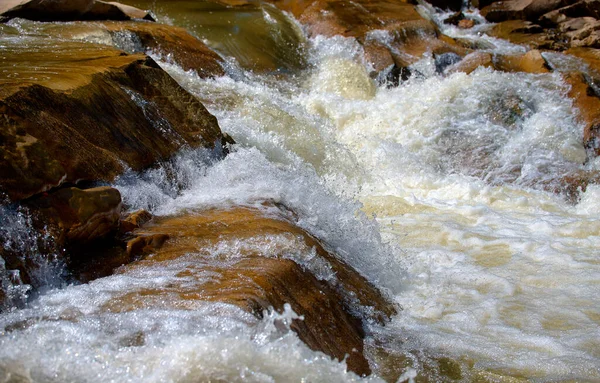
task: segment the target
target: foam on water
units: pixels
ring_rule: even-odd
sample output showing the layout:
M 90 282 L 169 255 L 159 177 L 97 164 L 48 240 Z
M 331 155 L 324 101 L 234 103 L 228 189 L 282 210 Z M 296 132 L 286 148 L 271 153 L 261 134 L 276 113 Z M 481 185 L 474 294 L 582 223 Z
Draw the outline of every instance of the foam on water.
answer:
M 99 381 L 126 382 L 130 381 L 165 382 L 230 381 L 272 382 L 286 380 L 302 380 L 327 382 L 358 381 L 358 376 L 345 372 L 345 363 L 332 360 L 323 354 L 309 350 L 289 328 L 291 320 L 299 317 L 286 305 L 284 313 L 266 312 L 262 321 L 234 306 L 218 303 L 196 302 L 194 306 L 181 309 L 174 307 L 140 309 L 126 312 L 110 312 L 104 307 L 121 294 L 146 288 L 165 289 L 181 281 L 177 274 L 183 265 L 179 263 L 141 268 L 136 272 L 108 277 L 85 285 L 71 287 L 45 295 L 29 308 L 3 316 L 0 320 L 0 379 L 11 381 L 34 381 L 53 382 L 76 381 L 86 382 Z M 206 272 L 204 276 L 196 273 L 193 283 L 197 284 L 214 276 Z
M 276 87 L 255 79 L 240 82 L 226 78 L 199 82 L 192 74 L 169 68 L 179 81 L 207 102 L 222 124 L 241 144 L 258 148 L 271 161 L 290 165 L 300 161 L 313 167 L 325 185 L 334 195 L 355 197 L 364 203 L 363 210 L 377 217 L 383 237 L 393 245 L 396 261 L 385 265 L 409 270 L 409 283 L 389 285 L 389 278 L 380 278 L 378 284 L 391 290 L 404 309 L 387 329 L 373 329 L 375 337 L 387 338 L 391 332 L 408 339 L 399 349 L 420 349 L 475 361 L 475 368 L 528 377 L 563 379 L 598 379 L 597 341 L 599 332 L 597 285 L 600 280 L 600 268 L 594 244 L 600 230 L 596 186 L 589 187 L 575 207 L 560 196 L 547 191 L 560 188 L 563 178 L 578 171 L 599 169 L 593 161 L 584 166 L 587 155 L 582 145 L 582 130 L 566 94 L 568 89 L 559 74 L 536 75 L 479 69 L 469 75 L 458 73 L 445 77 L 434 75 L 433 57 L 426 58 L 417 64 L 425 77 L 415 78 L 395 89 L 372 88 L 368 67 L 360 60 L 360 49 L 344 38 L 312 40 L 312 71 Z M 313 154 L 325 146 L 335 148 L 326 167 Z M 360 270 L 374 277 L 359 263 L 352 263 Z M 269 192 L 274 182 L 253 197 Z M 292 207 L 301 210 L 306 199 Z M 344 194 L 350 184 L 352 193 Z

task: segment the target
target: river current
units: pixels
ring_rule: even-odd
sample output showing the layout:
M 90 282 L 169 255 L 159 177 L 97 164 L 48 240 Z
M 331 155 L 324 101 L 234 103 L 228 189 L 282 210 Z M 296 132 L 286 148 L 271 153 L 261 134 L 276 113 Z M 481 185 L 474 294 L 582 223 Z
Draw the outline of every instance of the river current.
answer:
M 460 370 L 458 378 L 447 371 L 437 378 L 470 381 L 513 381 L 511 377 L 543 381 L 600 381 L 600 217 L 600 186 L 592 185 L 572 199 L 554 192 L 565 176 L 584 170 L 600 170 L 600 161 L 586 161 L 581 126 L 566 95 L 568 88 L 558 71 L 550 74 L 505 73 L 482 67 L 471 73 L 438 73 L 434 57 L 426 56 L 412 66 L 414 76 L 392 89 L 371 79 L 359 45 L 351 39 L 318 37 L 305 40 L 308 69 L 287 76 L 260 75 L 242 69 L 230 58 L 227 76 L 203 80 L 192 71 L 186 72 L 159 52 L 150 53 L 177 81 L 203 101 L 237 143 L 226 158 L 217 162 L 207 150 L 182 151 L 167 165 L 141 174 L 128 172 L 115 183 L 130 210 L 144 208 L 159 216 L 190 209 L 244 205 L 261 208 L 264 200 L 282 203 L 298 215 L 298 224 L 325 243 L 388 295 L 402 310 L 384 327 L 374 323 L 368 327 L 367 353 L 374 368 L 373 382 L 384 377 L 390 358 L 380 356 L 379 348 L 410 361 L 402 379 L 426 373 L 428 360 L 448 360 Z M 165 286 L 179 278 L 177 265 L 165 268 L 158 266 L 47 291 L 24 308 L 0 315 L 0 376 L 45 381 L 260 381 L 357 381 L 362 379 L 345 371 L 345 364 L 308 349 L 297 337 L 274 322 L 288 323 L 295 315 L 290 309 L 281 314 L 270 312 L 262 321 L 229 305 L 200 302 L 193 310 L 153 309 L 111 314 L 102 309 L 114 297 L 150 286 Z M 450 28 L 445 33 L 487 41 L 493 51 L 519 51 L 523 48 Z M 293 254 L 300 263 L 311 254 L 300 251 Z M 259 243 L 230 243 L 222 246 L 263 246 Z M 559 56 L 553 58 L 557 66 L 566 65 Z

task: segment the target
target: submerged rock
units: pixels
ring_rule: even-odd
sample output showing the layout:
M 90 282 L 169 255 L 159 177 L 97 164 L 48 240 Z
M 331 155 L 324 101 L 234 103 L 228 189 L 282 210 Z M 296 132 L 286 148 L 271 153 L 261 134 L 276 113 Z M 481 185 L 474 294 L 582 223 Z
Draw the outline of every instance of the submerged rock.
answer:
M 0 4 L 0 18 L 13 18 L 17 17 L 31 20 L 42 21 L 63 21 L 86 20 L 121 20 L 142 19 L 154 21 L 150 13 L 137 8 L 116 2 L 109 2 L 97 0 L 3 0 Z
M 0 68 L 0 170 L 4 177 L 0 181 L 0 190 L 14 200 L 22 199 L 68 182 L 75 183 L 81 180 L 111 181 L 127 167 L 140 170 L 168 157 L 183 147 L 213 147 L 224 138 L 215 119 L 197 99 L 186 91 L 151 59 L 143 55 L 128 55 L 117 49 L 95 44 L 32 39 L 16 42 L 6 41 Z
M 383 321 L 395 312 L 394 308 L 372 284 L 333 254 L 326 250 L 320 242 L 292 223 L 293 214 L 270 206 L 268 214 L 254 209 L 239 207 L 226 210 L 213 210 L 187 213 L 181 216 L 157 218 L 136 233 L 142 244 L 169 237 L 153 250 L 153 255 L 120 269 L 118 273 L 126 273 L 158 264 L 166 266 L 185 259 L 191 262 L 188 267 L 183 266 L 179 274 L 183 279 L 181 284 L 174 283 L 166 287 L 132 293 L 113 299 L 105 309 L 120 312 L 155 307 L 169 306 L 183 308 L 193 305 L 194 301 L 210 300 L 237 305 L 259 317 L 271 306 L 281 312 L 285 303 L 289 303 L 294 311 L 305 319 L 294 321 L 291 327 L 310 348 L 321 351 L 340 360 L 345 358 L 349 369 L 361 375 L 370 374 L 370 367 L 363 354 L 363 339 L 365 335 L 362 322 L 366 320 Z M 194 277 L 200 271 L 219 276 L 208 280 Z M 360 305 L 368 308 L 361 311 Z

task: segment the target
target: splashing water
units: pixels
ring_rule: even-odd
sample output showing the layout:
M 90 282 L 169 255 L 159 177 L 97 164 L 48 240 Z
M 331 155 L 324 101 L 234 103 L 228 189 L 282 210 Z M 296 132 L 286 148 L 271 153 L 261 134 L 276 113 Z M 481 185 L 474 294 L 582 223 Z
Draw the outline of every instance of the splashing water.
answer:
M 145 208 L 160 216 L 189 209 L 241 205 L 264 208 L 260 202 L 268 200 L 283 204 L 298 214 L 298 224 L 323 242 L 404 308 L 386 327 L 369 324 L 368 352 L 376 375 L 385 376 L 384 365 L 396 365 L 394 379 L 405 381 L 425 376 L 434 361 L 439 368 L 431 379 L 498 381 L 513 376 L 543 381 L 566 380 L 596 381 L 600 379 L 600 299 L 596 289 L 600 281 L 600 265 L 596 244 L 600 238 L 600 187 L 590 185 L 575 205 L 556 192 L 566 177 L 579 171 L 600 170 L 599 161 L 586 161 L 581 125 L 576 121 L 561 74 L 504 73 L 481 68 L 468 75 L 459 72 L 445 77 L 436 73 L 434 57 L 427 56 L 413 65 L 422 75 L 391 89 L 375 86 L 359 45 L 351 39 L 318 37 L 308 42 L 308 69 L 278 80 L 231 68 L 229 76 L 204 80 L 155 54 L 156 60 L 218 117 L 220 126 L 238 142 L 230 155 L 218 162 L 205 150 L 180 152 L 171 162 L 142 174 L 126 173 L 116 183 L 130 209 Z M 0 376 L 19 376 L 41 381 L 96 380 L 188 381 L 192 380 L 257 381 L 304 380 L 311 381 L 356 381 L 360 378 L 345 372 L 345 365 L 306 348 L 288 328 L 294 312 L 268 313 L 261 321 L 229 305 L 199 302 L 194 310 L 152 309 L 110 314 L 101 309 L 111 298 L 147 287 L 165 286 L 178 281 L 174 264 L 106 278 L 44 294 L 28 308 L 0 317 Z M 269 239 L 289 247 L 292 259 L 311 259 L 282 237 Z M 516 52 L 523 48 L 488 39 L 495 49 Z M 261 241 L 222 244 L 231 247 L 265 246 Z M 474 37 L 449 26 L 446 33 Z M 206 249 L 217 255 L 222 249 Z M 198 278 L 215 277 L 206 272 Z

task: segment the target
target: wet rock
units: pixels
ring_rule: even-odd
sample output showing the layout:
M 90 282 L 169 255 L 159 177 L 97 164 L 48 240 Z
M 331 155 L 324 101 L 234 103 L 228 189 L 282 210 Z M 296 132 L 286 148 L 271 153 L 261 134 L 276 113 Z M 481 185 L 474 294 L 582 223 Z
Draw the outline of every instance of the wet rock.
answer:
M 540 49 L 561 50 L 568 49 L 570 45 L 568 37 L 558 30 L 544 30 L 541 26 L 528 21 L 518 20 L 509 20 L 497 24 L 488 32 L 491 36 L 507 40 L 515 44 L 524 45 L 534 49 Z
M 74 187 L 66 187 L 36 197 L 26 203 L 41 219 L 44 225 L 57 226 L 58 234 L 55 239 L 59 246 L 69 245 L 74 246 L 81 246 L 105 237 L 118 229 L 122 205 L 119 191 L 110 187 L 98 187 L 84 190 Z
M 437 73 L 444 73 L 445 69 L 461 61 L 463 57 L 451 52 L 443 53 L 438 55 L 434 55 L 434 60 Z
M 584 123 L 584 144 L 591 154 L 596 156 L 600 155 L 600 99 L 595 93 L 581 73 L 570 73 L 565 75 L 565 80 L 571 87 L 569 93 L 569 97 L 574 101 L 574 106 L 578 112 L 580 120 Z
M 111 45 L 130 54 L 152 51 L 178 64 L 185 70 L 194 70 L 202 77 L 215 77 L 224 75 L 221 57 L 209 48 L 201 41 L 190 34 L 186 29 L 174 26 L 151 22 L 131 21 L 104 21 L 60 23 L 36 23 L 23 21 L 18 24 L 22 34 L 55 39 L 63 39 Z
M 31 20 L 42 21 L 63 21 L 86 20 L 121 20 L 142 19 L 154 21 L 151 15 L 147 12 L 134 7 L 114 2 L 108 2 L 97 0 L 13 0 L 4 0 L 0 5 L 0 17 L 9 18 L 17 17 Z
M 545 73 L 551 72 L 550 70 L 541 54 L 541 52 L 537 50 L 532 50 L 524 54 L 512 55 L 496 55 L 493 60 L 495 69 L 507 72 Z
M 471 19 L 463 19 L 465 20 L 461 20 L 458 24 L 458 27 L 462 29 L 469 29 L 475 26 L 476 24 L 475 20 Z
M 363 355 L 363 320 L 383 321 L 395 312 L 393 306 L 363 277 L 323 247 L 320 242 L 293 224 L 294 214 L 266 203 L 268 214 L 248 208 L 191 212 L 181 216 L 158 218 L 135 233 L 143 239 L 155 235 L 167 235 L 171 238 L 150 256 L 120 269 L 120 274 L 159 264 L 164 268 L 175 262 L 189 261 L 189 267 L 183 266 L 178 275 L 182 276 L 181 284 L 176 282 L 114 298 L 105 309 L 112 311 L 128 311 L 166 305 L 193 309 L 195 301 L 217 301 L 236 305 L 260 317 L 270 306 L 281 312 L 285 303 L 289 303 L 296 313 L 303 316 L 305 320 L 294 320 L 291 327 L 308 346 L 338 359 L 348 356 L 347 363 L 350 370 L 362 375 L 370 374 L 369 364 Z M 199 271 L 219 276 L 215 278 L 193 278 Z M 359 304 L 370 307 L 360 315 Z
M 442 35 L 433 22 L 422 17 L 412 4 L 390 0 L 360 1 L 338 0 L 321 0 L 310 2 L 290 2 L 271 0 L 274 4 L 282 9 L 293 13 L 305 27 L 310 36 L 322 35 L 329 36 L 341 35 L 354 38 L 366 48 L 368 61 L 374 63 L 378 71 L 388 68 L 391 64 L 389 58 L 391 54 L 395 66 L 400 70 L 419 60 L 424 53 L 429 52 L 440 54 L 450 52 L 463 56 L 469 51 L 456 43 L 453 39 Z
M 143 50 L 135 50 L 127 53 L 144 53 L 148 50 L 154 50 L 164 55 L 168 55 L 185 70 L 193 70 L 197 72 L 200 77 L 212 77 L 223 76 L 225 73 L 221 64 L 222 60 L 220 56 L 210 49 L 202 42 L 188 33 L 184 28 L 161 24 L 153 23 L 129 22 L 105 22 L 100 24 L 113 35 L 113 41 L 124 34 L 126 39 L 128 33 L 133 33 L 140 41 Z
M 75 183 L 82 180 L 98 180 L 110 182 L 128 166 L 135 170 L 140 170 L 160 160 L 165 160 L 182 147 L 212 147 L 223 138 L 216 120 L 197 99 L 182 88 L 151 59 L 143 55 L 129 55 L 107 46 L 84 43 L 37 39 L 25 42 L 5 42 L 0 69 L 0 172 L 4 175 L 0 181 L 0 190 L 14 200 L 22 199 L 68 182 Z
M 534 113 L 534 109 L 532 105 L 528 105 L 523 99 L 516 95 L 512 94 L 507 94 L 496 99 L 491 103 L 487 114 L 490 121 L 496 124 L 500 125 L 509 130 L 517 129 L 522 124 L 523 120 L 529 117 Z
M 553 185 L 547 189 L 552 192 L 559 194 L 564 195 L 569 202 L 574 204 L 578 203 L 582 193 L 585 192 L 589 185 L 600 184 L 600 171 L 577 171 L 579 172 L 572 173 L 562 178 L 557 185 Z
M 153 218 L 152 214 L 145 210 L 141 209 L 130 214 L 122 220 L 120 222 L 120 229 L 121 233 L 127 233 L 139 228 L 148 222 Z
M 139 236 L 127 242 L 127 253 L 131 258 L 136 257 L 140 255 L 153 253 L 162 247 L 169 238 L 169 235 L 163 234 L 151 234 L 149 235 Z
M 574 3 L 577 0 L 510 0 L 506 1 L 498 1 L 491 4 L 482 9 L 481 13 L 488 21 L 495 22 L 499 22 L 509 20 L 524 20 L 535 21 L 541 16 L 556 9 L 564 7 Z
M 468 55 L 463 59 L 459 62 L 447 68 L 446 74 L 451 74 L 457 72 L 463 72 L 468 74 L 480 67 L 493 67 L 493 61 L 491 53 L 481 52 L 473 52 Z
M 465 19 L 465 17 L 464 13 L 459 11 L 453 14 L 447 18 L 442 21 L 446 24 L 454 25 L 458 25 L 458 24 L 461 20 Z

